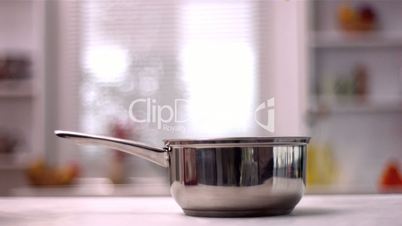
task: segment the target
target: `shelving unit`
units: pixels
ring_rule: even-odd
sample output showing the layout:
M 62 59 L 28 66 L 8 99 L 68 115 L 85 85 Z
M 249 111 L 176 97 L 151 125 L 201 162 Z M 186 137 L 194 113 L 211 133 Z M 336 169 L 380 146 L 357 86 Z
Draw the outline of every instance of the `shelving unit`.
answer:
M 315 32 L 312 36 L 310 42 L 310 46 L 313 48 L 402 48 L 402 33 L 396 32 L 388 32 L 386 33 L 382 32 L 378 32 L 363 34 L 345 34 L 337 32 Z
M 45 3 L 44 1 L 16 1 L 6 0 L 0 2 L 0 46 L 0 56 L 5 58 L 12 56 L 22 56 L 29 59 L 29 77 L 26 78 L 0 79 L 0 131 L 10 132 L 18 139 L 18 145 L 12 154 L 6 154 L 0 153 L 0 172 L 5 179 L 7 173 L 2 171 L 18 170 L 21 171 L 24 167 L 23 161 L 24 156 L 33 155 L 40 155 L 44 148 L 43 120 L 44 102 L 44 66 L 43 62 L 44 50 L 43 30 Z M 3 186 L 0 186 L 0 191 L 4 190 Z
M 400 26 L 402 22 L 402 15 L 398 12 L 402 7 L 402 1 L 363 1 L 359 0 L 341 1 L 335 1 L 323 0 L 310 2 L 311 22 L 309 39 L 307 43 L 311 57 L 310 74 L 310 94 L 308 112 L 312 142 L 322 146 L 329 145 L 334 155 L 333 161 L 338 165 L 339 176 L 332 185 L 314 186 L 314 193 L 337 192 L 358 192 L 369 193 L 378 192 L 378 182 L 384 169 L 389 161 L 398 161 L 402 164 L 402 142 L 400 138 L 402 134 L 402 30 Z M 352 6 L 369 3 L 375 10 L 380 24 L 379 29 L 368 32 L 345 32 L 339 28 L 337 18 L 337 10 L 339 5 L 346 2 Z M 334 91 L 335 82 L 340 79 L 353 80 L 355 65 L 364 65 L 367 71 L 367 94 L 362 98 L 350 94 L 344 96 Z

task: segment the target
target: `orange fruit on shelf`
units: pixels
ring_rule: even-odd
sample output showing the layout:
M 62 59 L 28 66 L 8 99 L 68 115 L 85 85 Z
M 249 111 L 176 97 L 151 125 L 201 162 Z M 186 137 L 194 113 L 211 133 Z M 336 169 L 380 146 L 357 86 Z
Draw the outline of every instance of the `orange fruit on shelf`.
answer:
M 400 173 L 399 172 L 398 166 L 396 162 L 390 162 L 386 167 L 381 177 L 380 184 L 380 190 L 385 192 L 390 191 L 394 192 L 395 191 L 402 191 L 402 177 Z

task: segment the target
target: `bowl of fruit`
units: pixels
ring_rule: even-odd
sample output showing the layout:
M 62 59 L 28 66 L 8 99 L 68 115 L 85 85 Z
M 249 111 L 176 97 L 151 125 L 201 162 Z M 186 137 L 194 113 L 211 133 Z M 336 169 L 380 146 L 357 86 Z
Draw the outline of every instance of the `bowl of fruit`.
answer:
M 31 185 L 36 186 L 60 186 L 73 184 L 74 180 L 79 174 L 79 166 L 75 163 L 71 163 L 66 165 L 60 166 L 53 166 L 48 163 L 42 159 L 35 161 L 28 165 L 26 170 L 26 174 L 27 178 Z

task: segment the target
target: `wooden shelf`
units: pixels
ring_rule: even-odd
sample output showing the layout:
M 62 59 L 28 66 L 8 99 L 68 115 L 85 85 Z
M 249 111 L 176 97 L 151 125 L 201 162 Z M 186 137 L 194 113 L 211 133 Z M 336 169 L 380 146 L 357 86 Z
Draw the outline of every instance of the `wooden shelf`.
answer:
M 26 167 L 20 164 L 0 164 L 0 170 L 25 170 L 26 168 Z
M 12 194 L 19 196 L 37 196 L 41 197 L 52 196 L 124 196 L 162 196 L 169 195 L 169 186 L 167 181 L 157 179 L 152 181 L 132 183 L 118 185 L 111 183 L 110 179 L 106 178 L 77 178 L 73 185 L 46 187 L 35 187 L 33 186 L 16 188 L 12 190 Z
M 0 170 L 21 170 L 25 169 L 25 166 L 19 161 L 17 161 L 18 156 L 16 155 L 18 154 L 0 154 Z
M 309 112 L 313 114 L 359 114 L 363 113 L 370 114 L 393 113 L 402 113 L 402 101 L 382 102 L 377 102 L 366 100 L 368 101 L 362 101 L 357 99 L 351 98 L 342 98 L 336 99 L 333 96 L 331 101 L 329 97 L 322 97 L 316 102 L 316 106 L 310 106 Z
M 0 80 L 0 99 L 15 98 L 33 98 L 34 96 L 32 86 L 32 82 L 29 78 L 25 80 Z
M 313 195 L 322 194 L 374 194 L 378 193 L 378 189 L 369 185 L 367 185 L 353 186 L 345 184 L 336 184 L 332 185 L 307 185 L 306 190 L 306 194 L 315 194 Z
M 27 99 L 33 98 L 33 93 L 28 91 L 27 92 L 13 91 L 0 91 L 0 99 L 4 99 L 8 98 Z
M 391 48 L 398 47 L 402 48 L 402 33 L 383 33 L 379 32 L 369 33 L 363 33 L 349 34 L 337 32 L 316 32 L 311 36 L 310 46 L 314 48 Z

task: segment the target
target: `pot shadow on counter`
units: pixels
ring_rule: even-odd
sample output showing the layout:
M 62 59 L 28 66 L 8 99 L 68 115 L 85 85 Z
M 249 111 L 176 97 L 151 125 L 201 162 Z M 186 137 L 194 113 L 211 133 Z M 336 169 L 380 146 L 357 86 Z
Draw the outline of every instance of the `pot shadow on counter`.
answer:
M 217 216 L 198 216 L 186 215 L 186 214 L 182 212 L 178 214 L 184 217 L 196 218 L 203 219 L 247 219 L 270 218 L 274 219 L 287 218 L 291 218 L 310 217 L 308 218 L 315 217 L 329 216 L 338 215 L 343 215 L 341 214 L 348 212 L 340 209 L 329 208 L 311 207 L 301 207 L 303 208 L 298 208 L 292 211 L 291 213 L 287 214 L 260 215 L 246 216 L 230 216 L 232 217 L 226 216 L 221 217 Z

